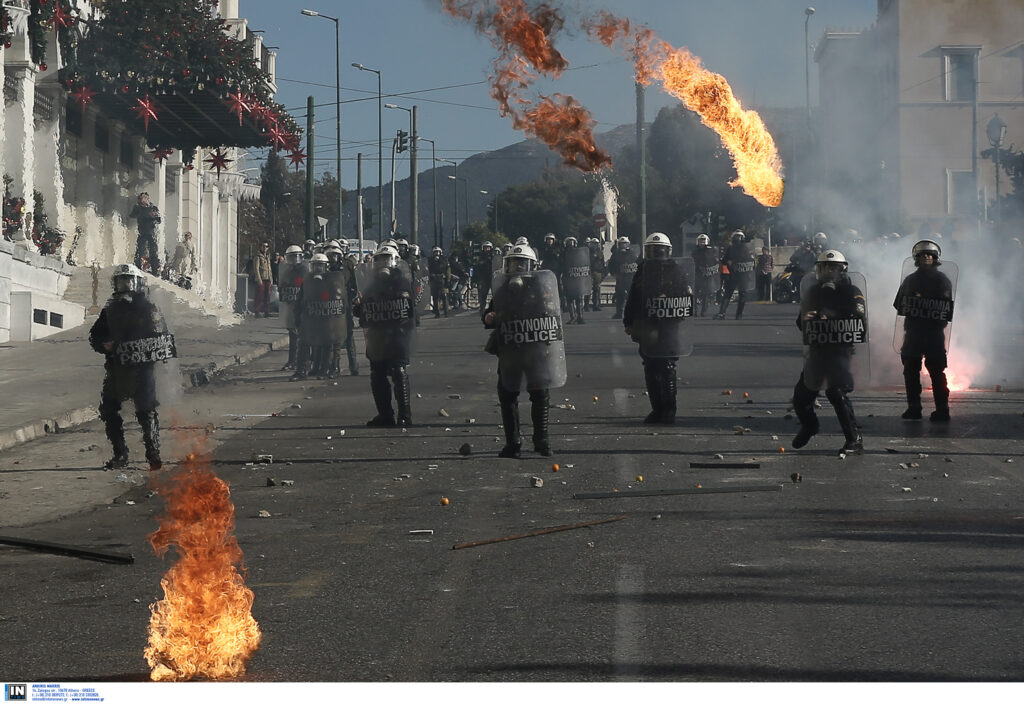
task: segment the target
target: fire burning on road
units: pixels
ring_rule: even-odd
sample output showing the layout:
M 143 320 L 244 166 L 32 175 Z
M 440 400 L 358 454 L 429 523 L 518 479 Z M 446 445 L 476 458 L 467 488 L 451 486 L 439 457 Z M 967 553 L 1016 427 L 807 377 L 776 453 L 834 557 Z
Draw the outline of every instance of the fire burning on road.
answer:
M 165 501 L 165 512 L 160 518 L 160 528 L 149 537 L 156 552 L 162 558 L 172 545 L 180 556 L 161 581 L 164 599 L 150 606 L 149 644 L 144 655 L 151 668 L 151 679 L 158 681 L 190 680 L 197 677 L 216 680 L 237 678 L 244 673 L 246 663 L 261 643 L 261 631 L 251 612 L 254 594 L 245 584 L 242 573 L 243 554 L 234 535 L 234 510 L 228 486 L 210 470 L 208 456 L 190 454 L 180 468 L 160 480 L 158 489 Z

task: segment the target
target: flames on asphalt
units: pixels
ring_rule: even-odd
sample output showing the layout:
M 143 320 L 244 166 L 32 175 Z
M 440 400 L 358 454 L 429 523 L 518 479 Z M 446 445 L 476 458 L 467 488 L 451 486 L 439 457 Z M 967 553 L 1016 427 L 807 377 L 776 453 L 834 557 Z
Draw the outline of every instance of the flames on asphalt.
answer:
M 530 8 L 524 0 L 440 0 L 445 11 L 455 17 L 474 23 L 478 31 L 489 37 L 500 55 L 494 62 L 491 95 L 499 104 L 499 113 L 512 118 L 515 127 L 537 137 L 562 155 L 565 163 L 585 171 L 596 171 L 612 163 L 610 157 L 596 147 L 593 135 L 595 122 L 588 110 L 569 95 L 542 96 L 535 101 L 523 95 L 540 75 L 554 79 L 561 77 L 569 63 L 554 46 L 555 37 L 565 24 L 565 17 L 555 6 L 543 2 Z M 653 30 L 602 11 L 581 19 L 579 25 L 589 36 L 609 48 L 623 48 L 633 62 L 637 81 L 646 85 L 659 80 L 665 91 L 677 98 L 720 136 L 739 174 L 730 186 L 740 187 L 764 206 L 775 207 L 781 203 L 784 189 L 781 174 L 781 162 L 774 141 L 756 111 L 743 109 L 725 78 L 702 67 L 701 60 L 684 48 L 675 48 L 655 36 Z
M 158 681 L 178 681 L 196 678 L 217 680 L 237 678 L 244 673 L 246 663 L 261 643 L 261 631 L 251 612 L 254 594 L 244 583 L 243 554 L 234 535 L 234 509 L 227 484 L 213 473 L 209 465 L 209 456 L 192 453 L 176 471 L 157 479 L 157 488 L 165 503 L 165 512 L 159 519 L 159 529 L 150 536 L 150 542 L 161 559 L 172 546 L 180 557 L 161 580 L 165 598 L 150 606 L 149 642 L 144 655 L 151 668 L 151 679 Z

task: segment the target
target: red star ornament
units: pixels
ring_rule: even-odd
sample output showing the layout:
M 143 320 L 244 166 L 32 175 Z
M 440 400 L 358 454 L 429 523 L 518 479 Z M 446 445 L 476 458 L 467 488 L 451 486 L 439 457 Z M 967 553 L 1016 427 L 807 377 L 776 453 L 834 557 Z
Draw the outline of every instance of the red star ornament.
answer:
M 267 132 L 268 141 L 274 150 L 276 151 L 285 144 L 285 134 L 284 130 L 275 124 Z
M 229 161 L 230 162 L 234 160 L 227 158 L 227 154 L 223 153 L 220 149 L 218 149 L 211 153 L 204 161 L 217 171 L 218 178 L 219 177 L 221 170 L 227 169 Z
M 161 161 L 161 162 L 167 159 L 173 152 L 173 148 L 163 147 L 157 147 L 154 151 L 150 152 L 154 160 Z
M 54 10 L 52 19 L 55 30 L 66 28 L 74 24 L 76 21 L 75 17 L 66 12 L 63 7 L 58 4 Z
M 75 102 L 79 103 L 83 111 L 88 103 L 92 102 L 93 98 L 97 93 L 89 88 L 87 85 L 83 85 L 70 93 Z
M 251 112 L 253 108 L 247 96 L 240 91 L 236 91 L 238 92 L 229 94 L 227 100 L 229 112 L 233 113 L 237 113 L 239 125 L 242 125 L 243 114 L 246 112 Z
M 136 105 L 132 108 L 136 113 L 138 118 L 143 119 L 145 132 L 148 132 L 148 127 L 150 119 L 157 121 L 158 117 L 155 111 L 155 107 L 147 93 L 144 100 L 136 98 Z
M 305 160 L 307 158 L 307 154 L 302 149 L 293 149 L 289 155 L 288 158 L 295 167 L 297 173 L 299 167 Z
M 298 135 L 290 131 L 285 137 L 284 147 L 290 151 L 296 151 L 300 150 L 301 143 Z

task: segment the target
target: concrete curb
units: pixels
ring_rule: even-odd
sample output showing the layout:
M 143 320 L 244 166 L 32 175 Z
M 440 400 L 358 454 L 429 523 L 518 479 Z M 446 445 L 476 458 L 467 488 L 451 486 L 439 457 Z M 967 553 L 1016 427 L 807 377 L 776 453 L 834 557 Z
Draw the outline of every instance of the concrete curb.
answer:
M 99 417 L 97 404 L 65 411 L 57 416 L 33 420 L 19 427 L 0 432 L 0 451 L 87 423 Z M 211 363 L 208 368 L 182 370 L 183 385 L 187 389 L 206 385 L 218 375 L 228 369 L 250 362 L 271 352 L 288 346 L 288 334 L 284 333 L 269 342 L 257 343 L 250 349 L 229 359 Z

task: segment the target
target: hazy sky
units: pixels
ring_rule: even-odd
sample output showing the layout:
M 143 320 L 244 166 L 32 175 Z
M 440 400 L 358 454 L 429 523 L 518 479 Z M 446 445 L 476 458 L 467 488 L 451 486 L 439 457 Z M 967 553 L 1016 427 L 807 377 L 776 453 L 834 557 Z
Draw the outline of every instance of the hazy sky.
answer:
M 307 96 L 313 95 L 316 107 L 316 171 L 335 170 L 335 26 L 330 20 L 300 15 L 303 7 L 340 18 L 343 181 L 346 188 L 355 187 L 357 152 L 364 152 L 363 185 L 376 185 L 377 75 L 351 67 L 353 61 L 381 71 L 384 100 L 408 108 L 417 105 L 418 133 L 437 141 L 437 157 L 461 160 L 476 153 L 505 146 L 525 138 L 497 113 L 487 82 L 494 53 L 488 39 L 477 34 L 474 27 L 442 13 L 439 0 L 240 0 L 240 14 L 249 20 L 250 29 L 263 31 L 266 44 L 278 47 L 277 65 L 278 98 L 304 127 Z M 700 56 L 708 69 L 724 75 L 744 106 L 802 106 L 805 102 L 804 30 L 807 0 L 570 0 L 556 3 L 574 18 L 601 9 L 652 27 L 660 38 Z M 571 67 L 558 82 L 538 81 L 537 92 L 573 95 L 592 112 L 600 132 L 635 120 L 635 97 L 632 68 L 626 60 L 575 32 L 565 31 L 555 42 Z M 863 29 L 875 22 L 876 0 L 818 0 L 808 28 L 812 45 L 826 29 Z M 389 180 L 391 139 L 398 128 L 408 129 L 408 111 L 384 108 L 385 182 Z M 649 120 L 673 100 L 654 85 L 648 89 L 647 114 Z M 420 171 L 429 168 L 430 143 L 421 142 Z M 811 57 L 811 102 L 816 103 L 816 71 Z M 408 174 L 407 162 L 399 165 L 398 173 Z

